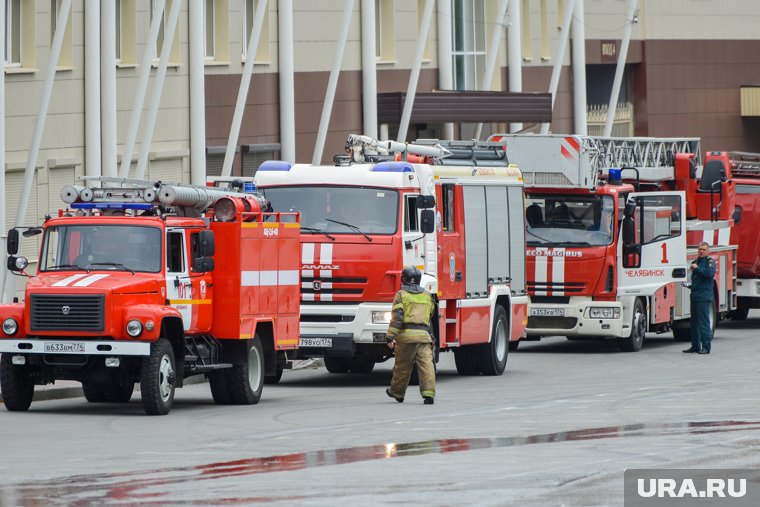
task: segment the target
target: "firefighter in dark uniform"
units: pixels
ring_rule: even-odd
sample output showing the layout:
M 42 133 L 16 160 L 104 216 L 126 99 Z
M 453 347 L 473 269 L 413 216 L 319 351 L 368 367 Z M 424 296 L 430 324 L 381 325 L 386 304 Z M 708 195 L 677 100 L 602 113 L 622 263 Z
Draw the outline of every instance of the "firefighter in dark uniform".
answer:
M 714 259 L 708 255 L 709 245 L 705 242 L 701 242 L 698 248 L 698 258 L 689 266 L 692 271 L 691 292 L 691 315 L 690 328 L 692 344 L 690 348 L 683 351 L 685 353 L 709 354 L 711 349 L 712 331 L 710 321 L 710 308 L 713 303 L 714 295 L 713 290 L 714 278 L 716 267 Z
M 435 308 L 432 296 L 420 286 L 421 272 L 414 266 L 408 266 L 403 269 L 401 276 L 401 288 L 396 294 L 393 302 L 391 320 L 386 336 L 388 347 L 395 351 L 395 363 L 390 387 L 386 391 L 387 395 L 399 402 L 403 402 L 414 364 L 416 361 L 418 371 L 420 391 L 425 404 L 433 404 L 435 395 L 435 373 L 433 361 L 433 350 L 431 324 L 433 313 Z

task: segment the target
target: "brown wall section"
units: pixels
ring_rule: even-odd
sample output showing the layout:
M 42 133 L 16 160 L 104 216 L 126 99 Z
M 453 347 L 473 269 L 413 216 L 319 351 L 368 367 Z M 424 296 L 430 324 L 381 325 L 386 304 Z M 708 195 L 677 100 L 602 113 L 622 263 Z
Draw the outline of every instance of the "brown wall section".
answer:
M 760 82 L 760 41 L 688 40 L 684 41 L 654 40 L 645 42 L 645 75 L 637 80 L 637 110 L 642 107 L 646 112 L 646 125 L 637 124 L 637 134 L 662 137 L 681 137 L 696 136 L 702 138 L 702 150 L 735 150 L 760 152 L 760 122 L 754 118 L 742 118 L 740 114 L 740 85 Z M 645 92 L 645 103 L 640 104 L 641 91 Z

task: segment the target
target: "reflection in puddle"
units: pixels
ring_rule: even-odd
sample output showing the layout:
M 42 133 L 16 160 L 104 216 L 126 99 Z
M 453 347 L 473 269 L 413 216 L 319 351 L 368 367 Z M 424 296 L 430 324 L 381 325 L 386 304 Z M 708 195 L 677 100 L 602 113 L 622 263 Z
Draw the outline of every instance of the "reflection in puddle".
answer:
M 401 457 L 548 443 L 644 436 L 673 436 L 691 434 L 707 434 L 760 429 L 760 421 L 714 421 L 702 422 L 659 424 L 639 424 L 597 428 L 528 436 L 485 438 L 445 439 L 406 443 L 365 446 L 252 458 L 201 465 L 122 473 L 82 475 L 43 481 L 28 482 L 0 488 L 0 505 L 82 505 L 128 503 L 133 504 L 172 504 L 170 491 L 185 483 L 276 472 L 284 472 L 311 468 Z M 298 496 L 271 498 L 261 497 L 214 499 L 215 504 L 240 505 L 302 499 Z M 198 502 L 204 505 L 209 504 L 207 500 Z

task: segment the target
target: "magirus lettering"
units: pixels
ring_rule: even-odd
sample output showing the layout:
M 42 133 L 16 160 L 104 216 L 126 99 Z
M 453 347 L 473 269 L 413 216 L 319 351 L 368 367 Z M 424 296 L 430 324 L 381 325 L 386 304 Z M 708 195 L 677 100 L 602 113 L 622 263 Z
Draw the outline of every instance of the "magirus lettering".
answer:
M 637 492 L 639 496 L 646 498 L 656 497 L 661 498 L 724 498 L 729 497 L 738 498 L 746 495 L 746 479 L 705 479 L 705 489 L 698 489 L 693 479 L 684 479 L 680 481 L 673 479 L 645 479 L 639 478 L 637 482 Z

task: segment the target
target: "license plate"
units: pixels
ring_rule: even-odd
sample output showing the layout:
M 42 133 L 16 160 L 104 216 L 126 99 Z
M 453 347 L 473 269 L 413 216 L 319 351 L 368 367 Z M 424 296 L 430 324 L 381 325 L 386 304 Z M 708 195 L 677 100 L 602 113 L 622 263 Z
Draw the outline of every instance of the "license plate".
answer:
M 328 348 L 332 346 L 332 338 L 300 338 L 300 347 L 311 347 Z
M 530 308 L 530 316 L 549 317 L 564 317 L 564 308 Z
M 44 351 L 47 353 L 64 353 L 62 354 L 70 353 L 85 353 L 85 344 L 76 342 L 46 342 L 44 346 Z

